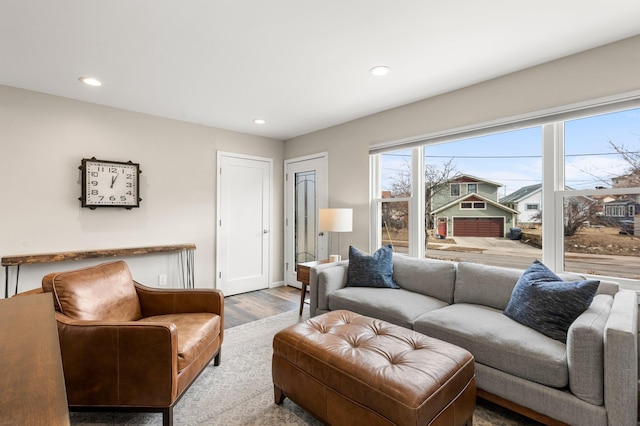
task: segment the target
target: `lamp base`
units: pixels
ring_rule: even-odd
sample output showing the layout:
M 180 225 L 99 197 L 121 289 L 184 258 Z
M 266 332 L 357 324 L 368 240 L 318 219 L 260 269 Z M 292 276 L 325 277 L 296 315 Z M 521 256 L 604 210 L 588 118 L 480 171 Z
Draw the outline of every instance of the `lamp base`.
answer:
M 329 258 L 330 262 L 332 263 L 341 261 L 341 256 L 339 255 L 330 255 Z

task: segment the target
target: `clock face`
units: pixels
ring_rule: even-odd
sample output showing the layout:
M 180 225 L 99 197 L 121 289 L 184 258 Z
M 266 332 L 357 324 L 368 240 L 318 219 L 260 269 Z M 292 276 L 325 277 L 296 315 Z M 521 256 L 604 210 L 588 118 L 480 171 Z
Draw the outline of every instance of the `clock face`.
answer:
M 139 207 L 139 164 L 97 160 L 94 158 L 82 160 L 81 170 L 83 170 L 81 206 L 90 208 L 103 207 L 123 207 L 128 208 Z

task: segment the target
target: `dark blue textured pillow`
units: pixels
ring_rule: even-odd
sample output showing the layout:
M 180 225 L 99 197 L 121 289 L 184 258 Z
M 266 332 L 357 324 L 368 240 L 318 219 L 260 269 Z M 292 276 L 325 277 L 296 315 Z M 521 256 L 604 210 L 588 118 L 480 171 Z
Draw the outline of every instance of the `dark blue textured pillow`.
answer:
M 380 248 L 371 256 L 363 254 L 353 246 L 349 246 L 349 262 L 346 286 L 357 287 L 399 288 L 393 277 L 393 257 L 392 245 L 389 244 Z
M 522 275 L 513 289 L 510 301 L 503 313 L 516 321 L 536 330 L 549 337 L 566 343 L 567 333 L 570 326 L 590 305 L 598 288 L 600 281 L 592 280 L 565 282 L 537 259 Z

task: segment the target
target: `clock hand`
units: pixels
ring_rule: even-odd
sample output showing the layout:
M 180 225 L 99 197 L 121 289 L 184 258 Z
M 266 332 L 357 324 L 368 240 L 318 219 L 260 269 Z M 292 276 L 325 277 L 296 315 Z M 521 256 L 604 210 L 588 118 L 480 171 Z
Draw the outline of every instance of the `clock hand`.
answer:
M 113 188 L 114 184 L 117 179 L 117 177 L 120 175 L 116 174 L 113 178 L 112 176 L 111 188 Z

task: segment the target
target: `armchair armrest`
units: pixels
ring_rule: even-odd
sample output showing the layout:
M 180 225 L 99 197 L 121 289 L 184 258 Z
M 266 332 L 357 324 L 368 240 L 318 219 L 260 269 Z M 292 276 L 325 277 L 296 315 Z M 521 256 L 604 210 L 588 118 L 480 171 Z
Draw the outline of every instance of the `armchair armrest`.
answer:
M 138 283 L 134 282 L 138 296 L 143 317 L 179 313 L 208 312 L 218 314 L 222 319 L 224 307 L 224 296 L 221 290 L 213 289 L 160 289 L 148 287 Z
M 171 323 L 149 322 L 142 323 L 134 321 L 118 322 L 73 320 L 60 313 L 56 312 L 61 351 L 69 405 L 76 406 L 93 405 L 142 406 L 168 406 L 176 398 L 178 386 L 177 333 L 175 325 Z

